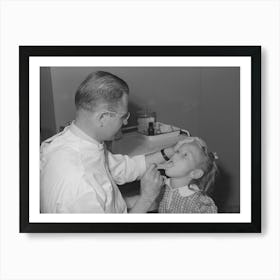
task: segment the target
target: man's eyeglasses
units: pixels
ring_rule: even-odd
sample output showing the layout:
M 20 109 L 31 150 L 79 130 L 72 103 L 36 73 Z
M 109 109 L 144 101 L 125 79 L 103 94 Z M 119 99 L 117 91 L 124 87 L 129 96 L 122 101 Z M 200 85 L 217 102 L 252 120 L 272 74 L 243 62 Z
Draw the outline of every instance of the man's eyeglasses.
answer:
M 124 114 L 119 113 L 112 111 L 107 111 L 108 113 L 112 113 L 117 115 L 121 117 L 119 118 L 121 118 L 123 122 L 127 123 L 128 120 L 130 116 L 130 112 L 128 112 Z

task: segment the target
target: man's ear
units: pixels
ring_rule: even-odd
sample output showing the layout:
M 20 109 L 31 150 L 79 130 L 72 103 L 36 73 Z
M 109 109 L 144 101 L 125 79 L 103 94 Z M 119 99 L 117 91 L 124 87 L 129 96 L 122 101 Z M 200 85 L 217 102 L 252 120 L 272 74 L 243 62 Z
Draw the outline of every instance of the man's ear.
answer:
M 201 178 L 204 174 L 204 173 L 202 169 L 196 169 L 192 171 L 191 171 L 190 175 L 192 179 L 197 179 Z

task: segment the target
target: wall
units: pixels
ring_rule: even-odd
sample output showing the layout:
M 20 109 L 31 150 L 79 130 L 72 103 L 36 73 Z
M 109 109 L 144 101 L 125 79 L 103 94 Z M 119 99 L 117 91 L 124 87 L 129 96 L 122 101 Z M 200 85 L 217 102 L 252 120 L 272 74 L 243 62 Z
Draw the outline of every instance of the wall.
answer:
M 54 106 L 53 94 L 51 77 L 50 68 L 48 67 L 41 67 L 40 70 L 40 137 L 42 141 L 48 138 L 54 134 L 57 130 L 56 126 L 56 122 Z
M 200 94 L 200 70 L 193 68 L 178 68 L 170 67 L 166 68 L 146 67 L 137 68 L 131 67 L 106 67 L 90 68 L 52 67 L 51 70 L 57 128 L 75 117 L 74 98 L 75 92 L 79 85 L 90 72 L 99 70 L 108 71 L 120 77 L 126 81 L 130 88 L 130 94 L 129 109 L 132 114 L 132 123 L 130 119 L 130 124 L 135 124 L 135 118 L 136 112 L 142 108 L 148 107 L 157 112 L 158 119 L 161 121 L 187 128 L 196 135 L 197 124 L 195 122 L 198 112 L 197 108 Z
M 51 71 L 53 95 L 57 130 L 75 118 L 74 98 L 76 89 L 90 72 L 99 70 L 111 72 L 125 80 L 130 87 L 129 110 L 132 116 L 129 125 L 135 124 L 137 111 L 147 107 L 156 112 L 159 121 L 187 129 L 194 135 L 204 138 L 211 151 L 215 151 L 219 154 L 220 175 L 216 184 L 216 190 L 213 194 L 221 212 L 239 212 L 239 94 L 239 68 L 225 67 L 216 68 L 212 67 L 167 67 L 163 68 L 153 67 L 52 67 Z
M 240 195 L 240 124 L 240 81 L 239 70 L 236 68 L 204 68 L 201 72 L 201 97 L 199 109 L 199 118 L 198 135 L 206 140 L 212 151 L 216 151 L 219 157 L 219 176 L 215 186 L 214 196 L 215 200 L 219 207 L 220 211 L 232 212 L 236 212 L 240 211 L 239 207 Z

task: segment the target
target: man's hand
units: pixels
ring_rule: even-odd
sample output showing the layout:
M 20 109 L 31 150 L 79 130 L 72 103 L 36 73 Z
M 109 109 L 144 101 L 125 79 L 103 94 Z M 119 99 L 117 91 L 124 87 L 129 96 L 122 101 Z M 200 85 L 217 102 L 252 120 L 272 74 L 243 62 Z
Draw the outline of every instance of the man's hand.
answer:
M 148 169 L 144 175 L 141 180 L 141 184 L 140 195 L 133 207 L 131 208 L 129 212 L 132 213 L 146 213 L 150 208 L 153 203 L 160 193 L 161 188 L 164 184 L 164 180 L 157 169 L 155 164 L 152 164 Z
M 164 184 L 164 180 L 160 173 L 157 169 L 155 164 L 152 164 L 147 170 L 141 180 L 141 187 L 140 191 L 143 198 L 147 199 L 152 202 L 156 199 L 160 192 L 161 188 Z

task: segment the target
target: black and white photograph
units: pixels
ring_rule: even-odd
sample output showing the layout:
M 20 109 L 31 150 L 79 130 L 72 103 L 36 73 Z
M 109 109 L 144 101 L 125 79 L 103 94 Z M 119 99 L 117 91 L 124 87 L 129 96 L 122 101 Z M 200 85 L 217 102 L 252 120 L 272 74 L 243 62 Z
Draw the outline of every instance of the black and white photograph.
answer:
M 45 228 L 43 223 L 54 223 L 54 227 L 65 227 L 67 223 L 75 223 L 75 231 L 88 231 L 90 225 L 95 225 L 93 231 L 98 231 L 96 224 L 102 224 L 99 230 L 104 231 L 178 231 L 247 231 L 260 231 L 258 180 L 256 170 L 260 168 L 258 138 L 251 138 L 251 111 L 254 118 L 258 118 L 260 90 L 257 80 L 253 80 L 252 75 L 259 76 L 260 47 L 158 47 L 83 47 L 36 47 L 20 46 L 22 68 L 26 67 L 24 58 L 29 57 L 30 132 L 34 132 L 34 137 L 30 137 L 30 167 L 34 171 L 29 184 L 29 201 L 25 200 L 25 186 L 22 180 L 21 191 L 22 226 L 25 220 L 24 213 L 29 213 L 29 222 L 40 225 L 40 229 L 53 231 L 50 227 Z M 251 166 L 251 156 L 255 156 L 257 165 L 254 170 Z M 253 123 L 258 137 L 260 123 Z M 26 112 L 23 104 L 22 109 L 23 118 Z M 86 224 L 86 229 L 81 228 L 82 224 Z M 38 155 L 40 159 L 39 167 L 37 161 Z M 37 57 L 31 55 L 34 50 Z M 204 56 L 197 56 L 198 51 Z M 253 111 L 252 102 L 256 104 Z M 133 224 L 134 229 L 128 228 Z
M 41 140 L 40 213 L 145 213 L 149 210 L 164 213 L 240 213 L 239 135 L 240 128 L 239 109 L 240 71 L 239 67 L 196 67 L 141 67 L 105 68 L 41 67 L 40 72 L 40 122 Z M 158 205 L 154 203 L 159 196 L 164 184 L 163 196 Z M 216 191 L 212 199 L 207 195 L 215 185 Z M 218 169 L 221 179 L 218 187 Z M 140 186 L 132 185 L 138 180 Z M 106 151 L 101 145 L 105 142 Z

